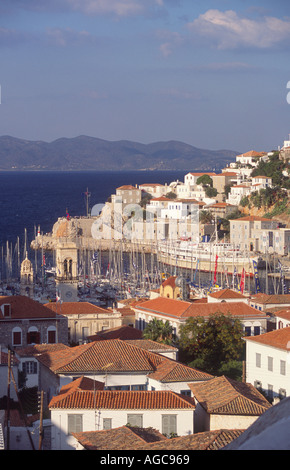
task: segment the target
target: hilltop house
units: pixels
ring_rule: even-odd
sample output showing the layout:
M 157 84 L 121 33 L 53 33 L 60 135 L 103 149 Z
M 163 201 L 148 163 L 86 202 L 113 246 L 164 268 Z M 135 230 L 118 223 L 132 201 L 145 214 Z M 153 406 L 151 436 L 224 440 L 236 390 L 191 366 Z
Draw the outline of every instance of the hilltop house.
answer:
M 52 450 L 66 450 L 75 448 L 76 440 L 73 433 L 111 429 L 126 425 L 141 427 L 152 427 L 161 433 L 169 436 L 172 434 L 185 435 L 194 433 L 194 416 L 195 404 L 193 399 L 179 395 L 171 391 L 121 391 L 95 390 L 93 383 L 88 386 L 82 387 L 79 381 L 74 381 L 59 392 L 60 394 L 52 399 L 49 404 L 51 415 L 52 430 L 51 437 Z
M 195 418 L 194 427 L 196 432 L 212 431 L 222 429 L 246 429 L 262 414 L 271 407 L 270 403 L 264 397 L 253 385 L 247 383 L 239 382 L 224 376 L 221 376 L 200 384 L 191 384 L 190 387 L 196 402 Z

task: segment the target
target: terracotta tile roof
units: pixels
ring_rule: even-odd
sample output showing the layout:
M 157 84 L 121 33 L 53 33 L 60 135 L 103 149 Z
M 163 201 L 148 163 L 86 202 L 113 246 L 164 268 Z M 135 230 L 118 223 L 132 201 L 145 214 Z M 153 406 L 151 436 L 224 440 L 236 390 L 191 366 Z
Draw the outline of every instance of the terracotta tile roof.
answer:
M 161 285 L 163 286 L 161 287 L 166 287 L 168 285 L 172 287 L 175 287 L 176 286 L 175 282 L 177 278 L 177 276 L 172 276 L 168 277 L 165 281 L 163 281 Z
M 168 201 L 168 202 L 172 201 L 171 199 L 164 197 L 166 196 L 161 196 L 159 197 L 153 198 L 149 201 L 151 202 L 152 201 Z
M 8 353 L 4 351 L 0 350 L 0 366 L 8 366 Z M 18 365 L 19 363 L 19 362 L 18 358 L 14 355 L 13 360 L 13 365 Z M 18 350 L 17 353 L 18 355 Z
M 139 189 L 134 186 L 130 185 L 123 185 L 115 189 L 120 190 L 137 190 Z
M 274 316 L 282 318 L 286 320 L 290 320 L 290 308 L 288 309 L 281 309 L 283 310 L 279 309 L 280 310 L 273 309 L 277 311 L 274 312 Z
M 246 337 L 244 338 L 247 342 L 248 340 L 269 346 L 288 351 L 290 351 L 290 328 L 288 327 L 279 329 L 259 335 Z
M 259 293 L 261 294 L 253 295 L 250 300 L 256 303 L 267 304 L 289 304 L 290 306 L 290 294 L 284 294 L 268 295 L 263 293 Z
M 52 319 L 56 318 L 56 314 L 46 307 L 40 303 L 26 296 L 14 295 L 16 296 L 0 296 L 0 307 L 4 304 L 11 304 L 11 317 L 8 318 L 4 317 L 2 312 L 0 309 L 0 321 L 5 321 L 10 318 L 15 319 Z
M 171 391 L 117 391 L 113 390 L 95 391 L 84 391 L 75 390 L 62 393 L 52 398 L 49 404 L 49 409 L 93 409 L 132 410 L 141 409 L 145 410 L 164 409 L 195 409 L 195 403 L 193 399 L 183 396 Z
M 173 346 L 161 343 L 147 339 L 142 339 L 141 337 L 138 339 L 125 339 L 126 343 L 137 346 L 152 352 L 163 352 L 178 351 L 178 348 L 177 348 Z M 141 331 L 141 335 L 142 337 L 142 333 Z M 139 331 L 141 330 L 136 330 Z
M 114 429 L 97 431 L 74 433 L 72 434 L 86 450 L 112 450 L 116 451 L 121 450 L 137 450 L 138 448 L 150 443 L 158 441 L 168 441 L 168 439 L 158 431 L 152 428 L 145 428 L 122 426 Z
M 10 426 L 15 427 L 26 427 L 26 424 L 31 427 L 34 422 L 39 420 L 40 416 L 39 414 L 32 415 L 28 416 L 25 416 L 26 422 L 25 424 L 25 421 L 23 417 L 18 409 L 10 409 Z M 6 418 L 7 416 L 7 409 L 5 412 Z
M 107 340 L 112 339 L 131 340 L 140 339 L 142 336 L 142 331 L 135 328 L 128 326 L 124 325 L 122 326 L 106 330 L 100 331 L 95 335 L 90 336 L 87 338 L 91 341 Z
M 171 299 L 163 297 L 157 297 L 159 298 L 149 300 L 141 303 L 138 303 L 132 308 L 140 310 L 145 310 L 163 314 L 166 314 L 179 317 L 189 308 L 190 304 L 191 303 L 180 300 Z
M 60 394 L 72 393 L 74 391 L 87 391 L 104 390 L 105 383 L 83 376 L 81 376 L 68 384 L 64 385 L 61 389 Z
M 266 152 L 257 152 L 253 150 L 249 151 L 243 154 L 238 155 L 238 157 L 242 157 L 243 156 L 248 157 L 246 156 L 253 157 L 260 157 L 266 154 L 264 153 Z
M 175 361 L 164 361 L 157 365 L 156 370 L 148 375 L 149 378 L 159 381 L 163 383 L 176 382 L 180 382 L 201 381 L 208 380 L 213 378 L 213 376 L 207 373 Z
M 251 317 L 256 318 L 266 318 L 267 316 L 265 313 L 257 310 L 243 302 L 236 302 L 222 303 L 224 302 L 213 303 L 189 302 L 159 297 L 135 306 L 136 310 L 149 312 L 150 313 L 155 313 L 162 316 L 168 316 L 177 318 L 200 317 L 208 317 L 211 315 L 217 314 L 230 315 L 236 318 L 247 318 Z
M 235 291 L 231 289 L 223 289 L 209 294 L 209 296 L 214 298 L 221 299 L 227 299 L 242 298 L 246 299 L 246 297 L 240 293 Z
M 164 357 L 150 352 L 136 346 L 128 344 L 121 340 L 116 339 L 112 340 L 96 341 L 71 348 L 54 353 L 46 353 L 36 357 L 42 364 L 48 367 L 56 374 L 73 372 L 81 374 L 95 372 L 132 372 L 141 371 L 145 373 L 153 371 L 160 362 L 165 359 Z
M 182 436 L 162 441 L 144 445 L 139 447 L 140 450 L 167 450 L 171 451 L 178 450 L 217 450 L 221 449 L 241 435 L 245 431 L 243 430 L 220 429 L 222 430 L 204 432 Z
M 47 344 L 44 343 L 40 344 L 30 345 L 25 348 L 17 350 L 17 354 L 21 357 L 28 357 L 35 356 L 48 352 L 57 352 L 65 349 L 70 350 L 70 347 L 61 343 L 51 344 Z
M 270 403 L 263 396 L 253 385 L 246 383 L 235 381 L 224 376 L 220 376 L 209 381 L 196 384 L 188 384 L 193 393 L 195 398 L 206 411 L 209 414 L 236 415 L 258 416 L 271 407 Z
M 61 304 L 54 302 L 50 302 L 44 305 L 54 312 L 64 315 L 74 315 L 85 314 L 112 313 L 112 311 L 104 308 L 102 308 L 89 302 L 64 302 Z

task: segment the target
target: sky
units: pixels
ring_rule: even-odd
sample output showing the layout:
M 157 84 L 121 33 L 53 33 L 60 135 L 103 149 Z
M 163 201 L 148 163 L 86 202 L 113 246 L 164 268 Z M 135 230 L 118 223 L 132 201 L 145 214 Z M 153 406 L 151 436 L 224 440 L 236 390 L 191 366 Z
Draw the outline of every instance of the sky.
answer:
M 10 135 L 21 139 L 51 141 L 64 137 L 86 135 L 112 141 L 127 140 L 144 143 L 177 140 L 202 148 L 215 150 L 228 149 L 243 152 L 250 150 L 265 151 L 276 149 L 288 138 L 290 130 L 290 3 L 286 0 L 28 0 L 0 0 L 0 79 L 1 93 L 0 116 L 0 135 Z

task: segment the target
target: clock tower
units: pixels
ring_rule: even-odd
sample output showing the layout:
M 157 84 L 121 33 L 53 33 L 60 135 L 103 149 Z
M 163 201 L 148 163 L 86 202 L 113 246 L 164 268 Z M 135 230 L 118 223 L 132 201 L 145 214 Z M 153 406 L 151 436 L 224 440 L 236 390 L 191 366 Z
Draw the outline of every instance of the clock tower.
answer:
M 78 301 L 78 275 L 77 271 L 78 257 L 78 251 L 77 246 L 74 242 L 70 241 L 64 242 L 58 242 L 56 249 L 56 289 L 57 295 L 62 302 L 74 302 Z

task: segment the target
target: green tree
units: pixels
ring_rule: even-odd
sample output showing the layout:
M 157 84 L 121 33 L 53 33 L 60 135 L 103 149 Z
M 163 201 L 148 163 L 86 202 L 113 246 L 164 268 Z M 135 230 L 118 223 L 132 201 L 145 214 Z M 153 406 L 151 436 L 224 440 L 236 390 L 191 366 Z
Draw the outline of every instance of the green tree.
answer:
M 196 184 L 199 185 L 208 186 L 212 187 L 213 185 L 213 181 L 211 177 L 209 175 L 205 174 L 204 174 L 197 179 Z
M 166 344 L 172 344 L 175 340 L 175 336 L 173 333 L 173 329 L 168 320 L 164 322 L 161 320 L 155 318 L 148 323 L 144 330 L 142 335 L 144 339 L 150 339 L 150 340 Z
M 176 199 L 177 195 L 172 191 L 171 191 L 167 193 L 166 193 L 165 197 L 171 199 Z
M 243 329 L 240 321 L 233 318 L 229 315 L 225 315 L 219 312 L 210 316 L 208 320 L 202 317 L 197 318 L 191 317 L 186 320 L 185 324 L 181 326 L 179 340 L 180 355 L 184 360 L 213 374 L 217 374 L 221 367 L 231 361 L 237 361 L 241 360 L 244 349 L 244 343 L 242 339 Z
M 217 189 L 210 186 L 208 186 L 207 188 L 206 186 L 205 192 L 207 197 L 211 198 L 216 196 L 217 194 Z

